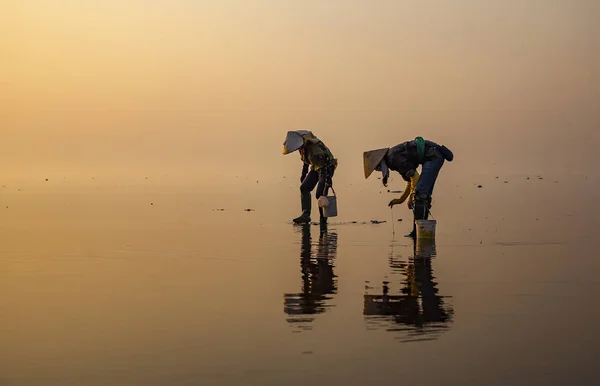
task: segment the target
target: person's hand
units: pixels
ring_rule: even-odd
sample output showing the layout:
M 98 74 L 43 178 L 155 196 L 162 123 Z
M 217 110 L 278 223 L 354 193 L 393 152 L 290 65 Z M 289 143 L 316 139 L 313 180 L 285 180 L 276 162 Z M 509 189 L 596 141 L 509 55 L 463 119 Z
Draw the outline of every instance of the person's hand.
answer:
M 393 208 L 394 205 L 400 204 L 400 200 L 398 199 L 394 199 L 390 201 L 388 205 L 391 208 Z
M 409 200 L 407 203 L 407 205 L 408 209 L 412 210 L 413 208 L 413 204 L 412 200 Z

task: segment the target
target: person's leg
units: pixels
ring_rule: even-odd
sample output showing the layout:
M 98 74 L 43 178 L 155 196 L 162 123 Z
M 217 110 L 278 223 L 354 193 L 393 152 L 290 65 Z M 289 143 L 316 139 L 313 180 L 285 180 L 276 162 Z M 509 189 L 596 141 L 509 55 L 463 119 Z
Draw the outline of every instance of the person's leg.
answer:
M 444 159 L 440 157 L 426 162 L 422 165 L 422 169 L 420 177 L 418 182 L 415 188 L 415 193 L 427 194 L 431 195 L 437 178 L 440 170 L 444 163 Z
M 422 171 L 419 180 L 415 189 L 415 196 L 414 211 L 415 219 L 427 219 L 428 217 L 431 204 L 433 189 L 440 170 L 444 163 L 444 159 L 440 157 L 433 160 L 425 162 L 422 167 Z
M 435 177 L 429 187 L 428 193 L 430 197 L 432 197 L 435 184 L 436 183 L 439 172 L 444 163 L 444 162 L 443 158 L 441 162 L 435 171 Z
M 413 222 L 412 220 L 413 225 L 412 230 L 409 234 L 405 235 L 405 237 L 410 237 L 415 238 L 416 236 L 416 221 L 417 219 L 414 212 L 414 209 L 413 210 Z M 414 208 L 414 204 L 413 203 L 413 208 Z
M 316 196 L 317 200 L 322 196 L 327 196 L 329 188 L 327 181 L 327 176 L 325 168 L 322 168 L 319 172 L 319 178 L 316 192 Z M 323 224 L 327 222 L 327 218 L 323 214 L 323 208 L 319 207 L 320 219 L 320 223 Z M 334 168 L 330 167 L 328 171 L 329 176 L 331 179 L 333 178 Z
M 319 177 L 318 173 L 315 171 L 310 171 L 300 186 L 301 196 L 302 215 L 292 220 L 296 223 L 307 223 L 311 221 L 310 217 L 311 209 L 311 198 L 310 193 L 314 188 L 317 184 Z

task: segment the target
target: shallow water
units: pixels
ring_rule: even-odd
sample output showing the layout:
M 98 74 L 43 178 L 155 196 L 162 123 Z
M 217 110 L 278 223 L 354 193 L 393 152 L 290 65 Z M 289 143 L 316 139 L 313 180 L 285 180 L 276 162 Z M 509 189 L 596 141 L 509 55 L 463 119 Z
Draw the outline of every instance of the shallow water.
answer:
M 435 244 L 416 245 L 401 235 L 409 231 L 407 208 L 394 209 L 394 220 L 385 204 L 392 196 L 368 183 L 367 191 L 338 188 L 340 215 L 324 230 L 317 226 L 293 226 L 288 221 L 298 210 L 297 186 L 241 186 L 238 191 L 184 187 L 53 187 L 5 188 L 0 225 L 0 266 L 4 275 L 0 285 L 0 385 L 300 385 L 363 384 L 532 385 L 599 384 L 595 355 L 600 341 L 595 325 L 600 315 L 600 260 L 596 257 L 598 213 L 593 204 L 596 182 L 576 175 L 561 181 L 505 177 L 486 176 L 476 181 L 441 179 L 433 211 L 438 227 Z M 282 199 L 264 199 L 270 194 Z

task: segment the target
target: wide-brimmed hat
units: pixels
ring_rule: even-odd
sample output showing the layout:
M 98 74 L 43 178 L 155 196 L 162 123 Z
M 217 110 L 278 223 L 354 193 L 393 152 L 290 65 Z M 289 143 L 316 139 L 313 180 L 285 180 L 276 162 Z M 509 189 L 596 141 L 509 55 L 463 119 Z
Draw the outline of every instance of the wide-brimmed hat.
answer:
M 364 170 L 365 178 L 367 179 L 377 167 L 381 162 L 387 153 L 390 148 L 383 148 L 381 149 L 373 150 L 364 152 L 363 157 Z
M 304 144 L 304 136 L 313 137 L 315 136 L 310 131 L 306 130 L 297 130 L 295 131 L 288 131 L 286 138 L 283 144 L 284 148 L 283 149 L 283 154 L 289 154 L 301 148 Z

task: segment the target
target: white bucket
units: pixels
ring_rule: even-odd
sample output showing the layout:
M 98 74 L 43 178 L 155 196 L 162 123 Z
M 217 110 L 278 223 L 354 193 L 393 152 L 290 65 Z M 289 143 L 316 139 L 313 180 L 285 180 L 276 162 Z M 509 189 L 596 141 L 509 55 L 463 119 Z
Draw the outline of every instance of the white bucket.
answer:
M 323 215 L 326 217 L 337 217 L 337 198 L 334 190 L 333 192 L 333 196 L 321 196 L 318 201 L 319 207 L 323 209 Z
M 416 229 L 417 239 L 431 239 L 435 238 L 436 220 L 416 220 Z
M 337 199 L 335 195 L 334 196 L 320 197 L 325 199 L 326 203 L 322 208 L 323 208 L 323 215 L 326 217 L 336 217 L 337 215 Z

